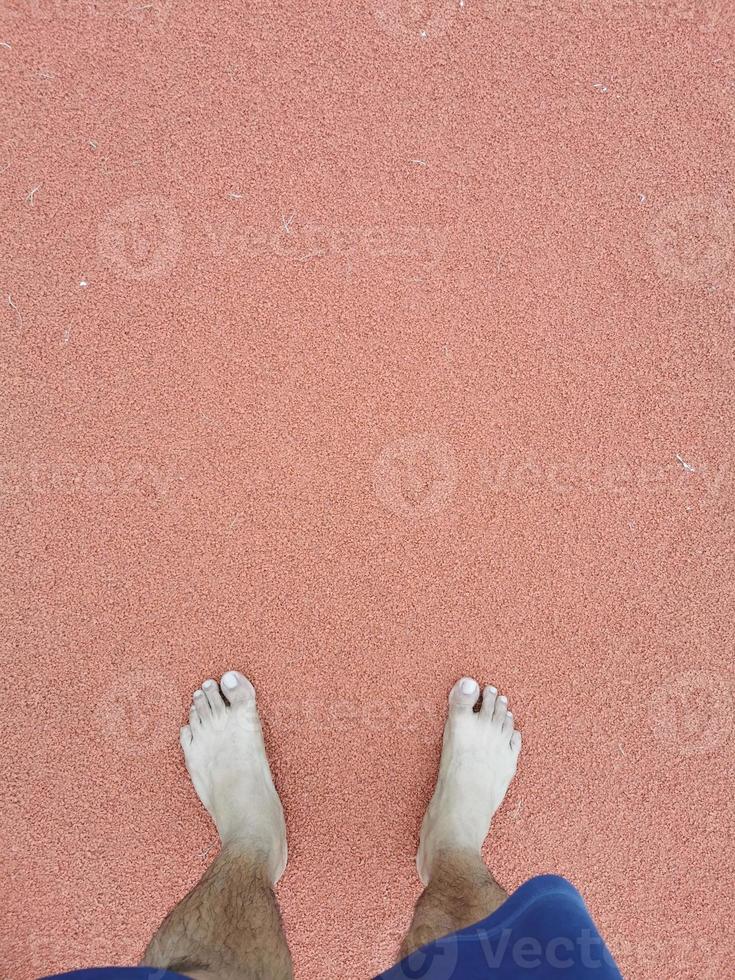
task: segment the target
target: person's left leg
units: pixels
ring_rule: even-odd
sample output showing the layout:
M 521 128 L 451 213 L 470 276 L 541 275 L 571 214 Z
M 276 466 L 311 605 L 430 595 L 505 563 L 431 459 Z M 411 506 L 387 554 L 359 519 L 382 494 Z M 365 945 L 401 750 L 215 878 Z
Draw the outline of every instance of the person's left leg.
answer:
M 195 693 L 187 727 L 181 729 L 180 738 L 188 770 L 197 793 L 216 824 L 222 843 L 221 852 L 193 890 L 172 910 L 149 943 L 141 964 L 181 973 L 197 980 L 291 980 L 291 960 L 272 887 L 285 869 L 287 853 L 283 811 L 271 777 L 255 703 L 255 690 L 244 676 L 231 670 L 222 679 L 222 688 L 210 679 Z

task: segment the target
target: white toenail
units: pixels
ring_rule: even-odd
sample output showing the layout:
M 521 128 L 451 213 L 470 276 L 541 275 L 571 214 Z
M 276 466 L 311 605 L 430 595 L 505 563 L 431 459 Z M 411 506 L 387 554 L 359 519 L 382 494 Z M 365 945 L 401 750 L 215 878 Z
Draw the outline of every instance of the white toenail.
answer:
M 228 687 L 233 688 L 237 686 L 238 682 L 237 675 L 233 672 L 228 672 L 223 676 L 222 681 L 223 684 Z
M 470 679 L 464 679 L 461 684 L 461 689 L 462 693 L 468 695 L 472 693 L 476 690 L 476 684 L 474 680 Z
M 194 692 L 194 697 L 202 697 L 203 695 L 203 691 L 199 689 Z
M 507 697 L 505 696 L 500 696 L 499 700 L 503 702 L 507 703 Z
M 489 689 L 489 693 L 493 695 L 497 694 L 497 688 L 493 686 L 490 686 Z
M 208 680 L 203 683 L 203 687 L 206 688 L 210 688 L 215 685 L 213 680 Z

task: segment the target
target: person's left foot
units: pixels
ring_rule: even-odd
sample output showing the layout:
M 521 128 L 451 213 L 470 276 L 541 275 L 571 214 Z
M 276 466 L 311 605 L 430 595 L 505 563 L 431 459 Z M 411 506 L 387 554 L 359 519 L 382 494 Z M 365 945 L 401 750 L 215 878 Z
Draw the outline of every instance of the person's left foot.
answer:
M 265 750 L 252 684 L 239 672 L 229 671 L 222 678 L 221 687 L 213 680 L 207 680 L 194 694 L 188 725 L 180 729 L 180 740 L 187 768 L 198 796 L 216 824 L 223 846 L 239 845 L 264 859 L 271 880 L 274 884 L 284 871 L 287 859 L 286 830 L 281 802 L 274 786 Z

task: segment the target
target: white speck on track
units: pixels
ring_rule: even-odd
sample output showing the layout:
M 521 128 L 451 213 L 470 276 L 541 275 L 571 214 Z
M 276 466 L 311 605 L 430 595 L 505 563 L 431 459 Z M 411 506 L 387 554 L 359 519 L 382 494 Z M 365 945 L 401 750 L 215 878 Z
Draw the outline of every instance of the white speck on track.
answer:
M 8 306 L 15 312 L 18 322 L 18 326 L 22 329 L 23 323 L 22 316 L 17 306 L 13 300 L 10 293 L 7 298 L 8 300 Z
M 35 206 L 35 196 L 43 185 L 42 183 L 32 188 L 26 197 L 26 202 L 28 202 L 31 207 Z

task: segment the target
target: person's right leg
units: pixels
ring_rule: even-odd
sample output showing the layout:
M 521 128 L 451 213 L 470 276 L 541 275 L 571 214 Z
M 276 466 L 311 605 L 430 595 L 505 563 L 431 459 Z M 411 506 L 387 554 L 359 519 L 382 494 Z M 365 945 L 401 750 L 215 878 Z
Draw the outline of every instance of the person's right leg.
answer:
M 481 849 L 493 815 L 500 805 L 514 774 L 521 745 L 521 734 L 514 730 L 512 713 L 507 710 L 507 700 L 492 687 L 484 688 L 481 709 L 474 711 L 480 692 L 478 682 L 464 677 L 453 687 L 450 697 L 437 785 L 423 821 L 417 860 L 419 876 L 426 887 L 417 904 L 411 925 L 401 947 L 400 958 L 405 957 L 421 946 L 484 919 L 502 904 L 508 896 L 490 873 L 481 857 Z
M 284 817 L 267 762 L 252 685 L 241 674 L 231 671 L 222 678 L 222 688 L 210 679 L 195 693 L 188 726 L 181 729 L 181 742 L 188 770 L 197 793 L 216 824 L 222 843 L 221 851 L 196 887 L 170 912 L 147 947 L 142 963 L 202 980 L 291 980 L 291 962 L 272 885 L 284 871 L 287 856 Z

